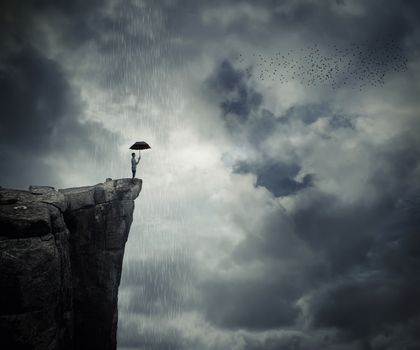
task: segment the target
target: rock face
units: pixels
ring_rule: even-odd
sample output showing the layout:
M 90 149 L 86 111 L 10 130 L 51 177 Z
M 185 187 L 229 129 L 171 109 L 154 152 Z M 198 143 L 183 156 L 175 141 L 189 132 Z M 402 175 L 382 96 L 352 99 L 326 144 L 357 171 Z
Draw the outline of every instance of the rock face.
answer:
M 60 349 L 116 349 L 118 287 L 120 282 L 124 249 L 133 217 L 134 201 L 141 191 L 142 181 L 128 179 L 108 180 L 104 183 L 92 186 L 59 190 L 49 187 L 30 186 L 29 191 L 0 189 L 0 349 Z

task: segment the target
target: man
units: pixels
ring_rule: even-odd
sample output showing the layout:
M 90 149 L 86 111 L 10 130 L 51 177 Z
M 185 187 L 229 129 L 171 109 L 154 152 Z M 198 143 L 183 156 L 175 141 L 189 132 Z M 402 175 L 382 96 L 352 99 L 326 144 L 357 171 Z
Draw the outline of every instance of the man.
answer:
M 136 160 L 134 151 L 132 154 L 131 164 L 132 172 L 132 179 L 134 180 L 136 172 L 136 168 L 141 158 L 140 152 L 139 150 L 139 155 L 138 160 Z

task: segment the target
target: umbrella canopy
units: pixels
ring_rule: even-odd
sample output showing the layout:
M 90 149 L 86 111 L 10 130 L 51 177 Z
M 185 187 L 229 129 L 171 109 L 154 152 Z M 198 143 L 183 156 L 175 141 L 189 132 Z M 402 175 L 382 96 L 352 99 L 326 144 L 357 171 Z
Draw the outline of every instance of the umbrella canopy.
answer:
M 130 148 L 130 149 L 135 150 L 140 150 L 149 149 L 151 148 L 147 143 L 143 141 L 138 141 L 140 142 L 135 142 Z

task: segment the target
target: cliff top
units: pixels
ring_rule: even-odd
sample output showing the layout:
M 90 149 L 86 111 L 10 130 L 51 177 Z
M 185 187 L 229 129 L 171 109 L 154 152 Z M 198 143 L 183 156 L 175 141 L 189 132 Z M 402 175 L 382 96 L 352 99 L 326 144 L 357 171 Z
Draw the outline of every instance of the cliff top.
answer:
M 15 238 L 39 236 L 43 235 L 51 231 L 51 218 L 54 218 L 54 210 L 63 213 L 68 210 L 76 210 L 116 200 L 120 201 L 136 199 L 141 191 L 142 184 L 142 180 L 125 178 L 116 180 L 108 179 L 103 183 L 101 183 L 91 186 L 80 187 L 56 190 L 52 187 L 46 186 L 29 186 L 28 191 L 11 189 L 0 188 L 0 229 L 1 235 L 10 238 Z

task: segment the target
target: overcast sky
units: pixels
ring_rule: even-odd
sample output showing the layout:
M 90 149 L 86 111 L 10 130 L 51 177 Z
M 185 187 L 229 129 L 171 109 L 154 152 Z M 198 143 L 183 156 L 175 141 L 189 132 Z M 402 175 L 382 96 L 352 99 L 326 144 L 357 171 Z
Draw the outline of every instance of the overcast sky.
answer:
M 420 162 L 420 7 L 418 1 L 357 0 L 213 1 L 174 0 L 160 1 L 109 0 L 105 1 L 2 1 L 0 7 L 0 163 L 0 186 L 25 189 L 30 184 L 52 185 L 58 188 L 94 184 L 110 178 L 130 177 L 130 145 L 135 141 L 147 140 L 153 149 L 143 152 L 137 175 L 143 179 L 143 190 L 136 202 L 135 217 L 126 249 L 119 304 L 118 349 L 247 350 L 314 350 L 413 350 L 420 347 Z M 321 69 L 322 74 L 311 73 L 313 67 Z

